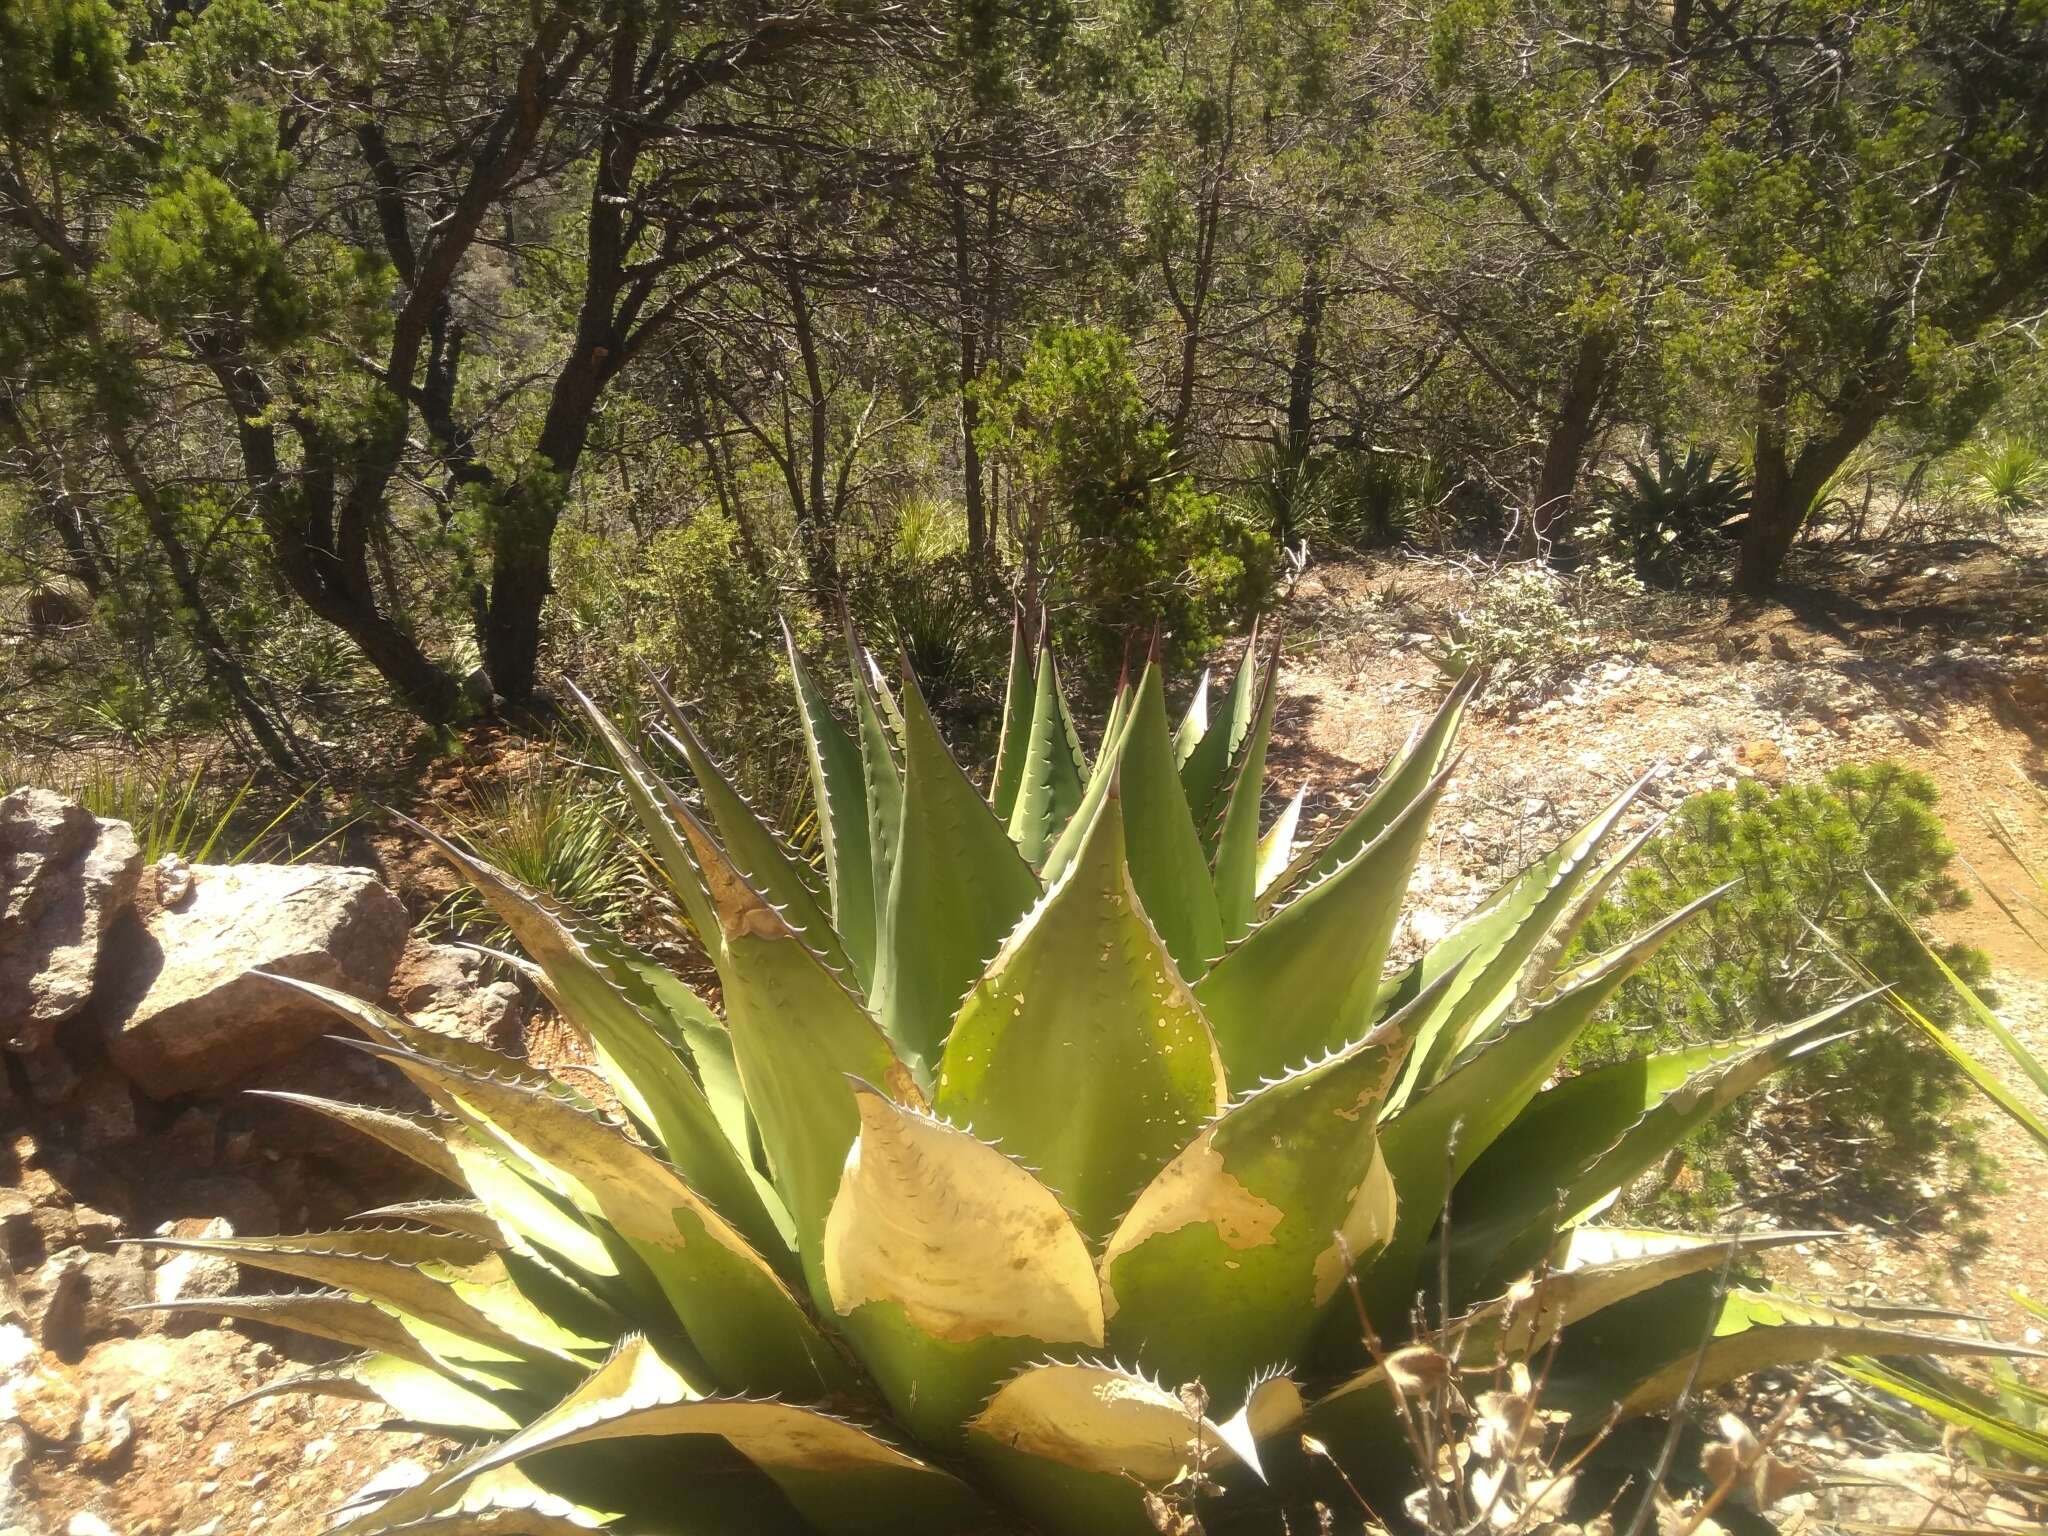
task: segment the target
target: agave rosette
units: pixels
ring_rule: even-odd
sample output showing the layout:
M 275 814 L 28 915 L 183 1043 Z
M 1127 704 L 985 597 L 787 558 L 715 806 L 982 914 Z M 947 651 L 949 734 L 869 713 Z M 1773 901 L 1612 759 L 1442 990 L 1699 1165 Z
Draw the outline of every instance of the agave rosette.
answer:
M 390 1531 L 1151 1531 L 1146 1496 L 1177 1487 L 1214 1527 L 1312 1515 L 1334 1469 L 1381 1488 L 1406 1464 L 1388 1383 L 1365 1349 L 1361 1308 L 1389 1343 L 1425 1333 L 1476 1366 L 1558 1344 L 1545 1385 L 1581 1430 L 1758 1368 L 1825 1356 L 1958 1350 L 1966 1341 L 1727 1283 L 1749 1241 L 1613 1229 L 1595 1220 L 1618 1191 L 1732 1098 L 1839 1031 L 1834 1012 L 1726 1046 L 1649 1056 L 1545 1086 L 1593 1014 L 1685 915 L 1566 973 L 1555 959 L 1640 838 L 1607 852 L 1633 786 L 1405 968 L 1383 975 L 1407 884 L 1448 781 L 1470 684 L 1455 689 L 1341 827 L 1296 852 L 1299 797 L 1261 827 L 1278 658 L 1253 648 L 1212 704 L 1207 678 L 1175 728 L 1157 665 L 1119 690 L 1093 761 L 1083 753 L 1050 653 L 1018 639 L 987 793 L 955 763 L 908 673 L 896 691 L 850 642 L 847 720 L 791 647 L 822 855 L 816 868 L 747 805 L 665 694 L 649 735 L 696 780 L 688 799 L 589 701 L 646 833 L 719 974 L 720 1009 L 643 953 L 447 843 L 440 846 L 516 936 L 527 972 L 591 1048 L 618 1104 L 606 1111 L 537 1069 L 330 992 L 319 993 L 433 1101 L 430 1115 L 304 1100 L 443 1175 L 452 1193 L 324 1234 L 186 1242 L 323 1288 L 205 1303 L 209 1309 L 309 1330 L 362 1353 L 280 1385 L 382 1400 L 396 1417 L 470 1442 L 426 1482 L 339 1518 L 357 1536 Z

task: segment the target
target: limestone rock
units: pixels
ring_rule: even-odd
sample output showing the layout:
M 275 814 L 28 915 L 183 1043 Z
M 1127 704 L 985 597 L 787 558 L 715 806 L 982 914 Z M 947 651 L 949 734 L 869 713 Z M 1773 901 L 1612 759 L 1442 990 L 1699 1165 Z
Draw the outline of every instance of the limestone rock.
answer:
M 148 921 L 124 924 L 109 947 L 105 1010 L 109 1055 L 145 1094 L 155 1099 L 225 1085 L 265 1062 L 287 1055 L 335 1026 L 334 1016 L 316 1002 L 257 973 L 265 972 L 323 984 L 370 999 L 382 997 L 405 942 L 409 920 L 399 899 L 367 870 L 304 866 L 193 866 L 191 891 L 180 908 L 157 910 Z
M 141 850 L 126 823 L 96 819 L 87 809 L 48 790 L 22 788 L 0 798 L 0 1042 L 18 1051 L 35 1051 L 49 1044 L 57 1026 L 83 1009 L 93 994 L 96 961 L 109 926 L 132 902 L 141 872 Z
M 501 1050 L 515 1045 L 526 1007 L 518 985 L 508 978 L 486 979 L 490 963 L 480 954 L 454 946 L 430 943 L 415 936 L 409 940 L 391 980 L 389 994 L 396 1009 L 420 1025 Z

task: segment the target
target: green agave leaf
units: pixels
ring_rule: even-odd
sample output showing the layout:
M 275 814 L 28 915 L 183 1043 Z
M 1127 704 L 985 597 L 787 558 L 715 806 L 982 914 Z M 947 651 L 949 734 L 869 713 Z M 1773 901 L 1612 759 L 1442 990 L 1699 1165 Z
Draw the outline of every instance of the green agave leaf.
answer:
M 1583 1226 L 1559 1234 L 1547 1258 L 1532 1276 L 1517 1282 L 1504 1295 L 1475 1308 L 1443 1331 L 1445 1344 L 1467 1368 L 1485 1369 L 1496 1361 L 1528 1358 L 1565 1328 L 1594 1313 L 1669 1282 L 1710 1270 L 1719 1271 L 1757 1252 L 1797 1243 L 1827 1240 L 1840 1235 L 1832 1232 L 1784 1231 L 1721 1236 L 1650 1229 Z
M 335 1290 L 198 1298 L 140 1305 L 131 1310 L 234 1318 L 267 1326 L 281 1327 L 341 1344 L 352 1349 L 384 1353 L 422 1365 L 432 1365 L 433 1357 L 390 1314 L 367 1301 Z
M 1293 844 L 1309 784 L 1305 781 L 1258 843 L 1254 886 L 1255 895 L 1262 898 L 1284 871 L 1291 860 Z
M 837 978 L 706 838 L 701 847 L 727 956 L 726 1005 L 737 1062 L 773 1174 L 789 1210 L 811 1295 L 820 1308 L 827 1304 L 820 1263 L 825 1221 L 859 1122 L 852 1081 L 880 1083 L 903 1103 L 922 1105 L 922 1092 L 873 1019 Z
M 865 779 L 859 745 L 832 714 L 825 696 L 806 669 L 786 620 L 783 631 L 803 727 L 807 759 L 831 902 L 831 922 L 842 944 L 854 978 L 863 990 L 873 982 L 877 940 L 874 867 Z
M 1278 697 L 1279 648 L 1277 642 L 1265 670 L 1253 722 L 1241 752 L 1236 753 L 1227 793 L 1223 797 L 1221 826 L 1215 838 L 1214 884 L 1225 942 L 1235 942 L 1249 929 L 1256 909 L 1261 850 L 1259 825 L 1264 787 L 1265 763 Z M 1249 651 L 1240 675 L 1251 666 Z
M 1297 1358 L 1354 1262 L 1368 1259 L 1394 1230 L 1395 1190 L 1377 1146 L 1375 1126 L 1381 1098 L 1392 1081 L 1406 1044 L 1397 1027 L 1385 1027 L 1335 1056 L 1258 1089 L 1214 1120 L 1147 1185 L 1108 1241 L 1100 1264 L 1110 1346 L 1171 1384 L 1202 1380 L 1217 1408 L 1234 1412 L 1260 1374 Z
M 1186 977 L 1199 977 L 1223 949 L 1223 932 L 1207 861 L 1174 761 L 1165 708 L 1161 668 L 1154 662 L 1147 665 L 1133 701 L 1128 726 L 1121 732 L 1116 769 L 1123 794 L 1131 877 L 1149 918 Z
M 1025 762 L 1034 719 L 1034 694 L 1042 678 L 1042 659 L 1035 677 L 1031 649 L 1026 639 L 1022 608 L 1013 610 L 1012 637 L 996 759 L 988 799 L 997 819 L 1008 822 L 1025 778 Z
M 934 1098 L 938 1112 L 1039 1171 L 1091 1238 L 1107 1234 L 1129 1199 L 1223 1104 L 1227 1089 L 1208 1024 L 1141 906 L 1126 859 L 1122 800 L 1112 788 L 1076 862 L 1009 938 L 967 997 L 945 1047 Z
M 1346 823 L 1296 857 L 1271 884 L 1264 901 L 1270 906 L 1304 885 L 1326 878 L 1378 837 L 1443 773 L 1470 700 L 1480 681 L 1477 673 L 1469 674 L 1452 688 L 1431 720 L 1414 732 L 1393 764 L 1383 773 L 1374 790 Z
M 1174 755 L 1177 766 L 1183 767 L 1209 731 L 1209 693 L 1212 675 L 1211 669 L 1205 668 L 1201 674 L 1182 719 L 1173 736 Z
M 549 979 L 549 992 L 568 1021 L 592 1042 L 610 1085 L 687 1180 L 730 1217 L 754 1245 L 769 1254 L 786 1253 L 781 1228 L 763 1196 L 742 1149 L 727 1136 L 702 1087 L 653 1020 L 662 1005 L 645 978 L 648 962 L 614 939 L 585 928 L 556 903 L 413 823 L 484 897 Z M 379 1012 L 342 993 L 304 983 L 292 983 L 358 1023 Z M 444 1059 L 451 1053 L 437 1043 L 427 1053 Z
M 1005 1384 L 968 1426 L 968 1451 L 987 1479 L 1024 1512 L 1038 1530 L 1081 1536 L 1156 1532 L 1143 1501 L 1146 1491 L 1162 1489 L 1196 1467 L 1213 1477 L 1244 1467 L 1221 1427 L 1191 1413 L 1179 1395 L 1143 1377 L 1112 1367 L 1086 1363 L 1052 1363 L 1029 1368 Z
M 379 1521 L 380 1503 L 367 1513 L 351 1506 L 341 1511 L 351 1536 L 575 1536 L 612 1527 L 613 1517 L 557 1495 L 535 1484 L 516 1468 L 499 1468 L 479 1478 L 462 1490 L 449 1509 L 422 1518 L 386 1524 Z
M 901 844 L 895 855 L 872 1005 L 885 1033 L 915 1070 L 926 1072 L 937 1059 L 959 1000 L 1017 921 L 1039 896 L 1038 882 L 1004 829 L 946 749 L 906 668 L 904 699 L 904 770 Z
M 1570 939 L 1562 920 L 1576 909 L 1577 896 L 1590 878 L 1600 872 L 1592 856 L 1651 775 L 1629 786 L 1592 819 L 1503 888 L 1429 950 L 1409 971 L 1382 992 L 1381 1007 L 1397 1004 L 1432 979 L 1464 961 L 1458 985 L 1440 995 L 1438 1017 L 1425 1024 L 1393 1101 L 1396 1108 L 1436 1081 L 1464 1050 L 1483 1036 L 1516 1005 L 1530 961 L 1546 943 L 1559 944 Z
M 251 1094 L 307 1108 L 359 1132 L 453 1183 L 461 1183 L 461 1172 L 446 1143 L 449 1133 L 461 1133 L 456 1122 L 433 1116 L 377 1109 L 309 1095 L 279 1090 L 248 1090 Z
M 1206 728 L 1188 752 L 1178 754 L 1181 787 L 1205 847 L 1212 847 L 1225 809 L 1225 797 L 1253 721 L 1261 693 L 1269 686 L 1276 668 L 1259 666 L 1260 636 L 1255 623 L 1214 729 Z
M 652 1271 L 690 1340 L 719 1379 L 802 1397 L 817 1397 L 846 1383 L 845 1366 L 770 1265 L 741 1235 L 670 1168 L 603 1123 L 546 1094 L 386 1048 L 387 1057 L 423 1089 L 525 1153 L 534 1166 L 552 1171 L 555 1189 L 586 1215 L 607 1222 Z
M 1996 1397 L 1946 1372 L 1936 1373 L 1930 1365 L 1926 1375 L 1910 1374 L 1872 1359 L 1853 1358 L 1836 1362 L 1835 1371 L 1921 1409 L 1939 1421 L 1967 1431 L 1982 1442 L 2039 1464 L 2048 1465 L 2048 1434 L 2020 1422 Z
M 406 1422 L 458 1434 L 500 1434 L 518 1428 L 518 1421 L 486 1396 L 463 1385 L 433 1367 L 392 1354 L 372 1354 L 350 1367 L 350 1374 Z
M 1367 1034 L 1379 992 L 1380 973 L 1413 865 L 1426 837 L 1431 816 L 1454 765 L 1448 765 L 1372 842 L 1275 912 L 1230 950 L 1194 988 L 1213 1024 L 1231 1082 L 1244 1084 L 1272 1076 Z
M 688 813 L 683 801 L 669 782 L 654 770 L 606 714 L 571 681 L 567 689 L 621 768 L 621 780 L 629 802 L 692 928 L 711 959 L 716 963 L 716 927 L 702 875 L 688 847 L 682 824 Z
M 1103 1300 L 1086 1243 L 1052 1192 L 1003 1154 L 974 1137 L 864 1087 L 857 1093 L 861 1122 L 825 1229 L 824 1274 L 840 1324 L 902 1421 L 921 1440 L 938 1446 L 957 1440 L 967 1419 L 1002 1379 L 1055 1344 L 1103 1344 Z
M 621 1275 L 620 1267 L 602 1233 L 578 1216 L 571 1204 L 546 1192 L 554 1172 L 517 1144 L 493 1138 L 504 1156 L 479 1144 L 458 1145 L 458 1159 L 463 1163 L 465 1184 L 486 1204 L 495 1225 L 495 1241 L 514 1245 L 525 1251 L 543 1251 L 595 1284 Z M 486 1122 L 478 1122 L 486 1134 L 491 1134 Z
M 1691 1132 L 1774 1072 L 1840 1036 L 1839 1018 L 1866 998 L 1847 1000 L 1787 1027 L 1730 1042 L 1640 1057 L 1578 1074 L 1538 1094 L 1457 1183 L 1450 1237 L 1453 1270 L 1469 1291 L 1473 1282 L 1499 1281 L 1527 1265 L 1550 1244 L 1549 1232 L 1588 1221 L 1633 1179 L 1654 1165 Z
M 1723 1293 L 1714 1273 L 1701 1273 L 1653 1289 L 1588 1317 L 1567 1333 L 1546 1382 L 1545 1400 L 1574 1415 L 1572 1429 L 1589 1433 L 1617 1409 L 1624 1417 L 1663 1410 L 1675 1403 L 1692 1380 L 1696 1392 L 1708 1392 L 1755 1372 L 1859 1355 L 1886 1357 L 2025 1356 L 2036 1352 L 1960 1335 L 1902 1327 L 1850 1310 L 1737 1287 Z
M 384 1306 L 410 1328 L 416 1322 L 428 1324 L 464 1344 L 463 1359 L 496 1362 L 546 1362 L 550 1352 L 505 1331 L 443 1280 L 430 1275 L 419 1264 L 342 1244 L 339 1240 L 361 1234 L 305 1234 L 277 1238 L 145 1239 L 150 1247 L 221 1254 L 242 1263 L 347 1292 Z M 442 1349 L 433 1349 L 437 1358 L 449 1358 Z
M 698 783 L 712 825 L 729 857 L 835 969 L 845 969 L 849 962 L 822 902 L 811 867 L 796 856 L 723 774 L 672 697 L 650 671 L 648 677 L 669 728 L 656 734 L 685 759 Z
M 626 988 L 652 1020 L 665 1041 L 690 1063 L 715 1120 L 748 1173 L 770 1216 L 782 1227 L 786 1220 L 778 1194 L 753 1172 L 752 1161 L 757 1135 L 736 1064 L 730 1031 L 698 993 L 649 956 L 622 946 L 615 963 L 639 982 Z M 790 1245 L 788 1231 L 782 1232 L 784 1246 Z
M 1048 646 L 1040 650 L 1020 787 L 1008 820 L 1008 831 L 1023 858 L 1034 867 L 1043 863 L 1058 831 L 1070 822 L 1082 803 L 1086 773 L 1085 762 L 1060 684 L 1056 660 Z
M 1365 1277 L 1364 1291 L 1374 1324 L 1383 1331 L 1398 1332 L 1416 1298 L 1417 1262 L 1442 1213 L 1446 1191 L 1513 1124 L 1588 1025 L 1626 979 L 1650 959 L 1679 928 L 1727 891 L 1725 886 L 1702 897 L 1614 951 L 1470 1053 L 1453 1070 L 1383 1122 L 1382 1145 L 1401 1203 L 1395 1235 Z M 1458 984 L 1459 969 L 1469 958 L 1434 977 L 1430 989 L 1407 1005 L 1420 1018 L 1439 1017 L 1438 999 Z
M 857 1426 L 822 1412 L 782 1402 L 701 1397 L 642 1340 L 632 1339 L 558 1405 L 494 1448 L 470 1455 L 379 1509 L 383 1518 L 427 1515 L 450 1503 L 465 1486 L 494 1471 L 537 1454 L 616 1439 L 720 1436 L 767 1474 L 813 1526 L 834 1536 L 882 1536 L 895 1531 L 950 1533 L 987 1526 L 990 1514 L 969 1489 L 952 1475 L 888 1445 Z
M 860 753 L 869 827 L 876 934 L 876 971 L 889 944 L 887 910 L 889 891 L 901 840 L 903 790 L 901 765 L 869 682 L 872 669 L 858 645 L 848 621 L 845 633 L 855 711 L 856 738 Z M 871 977 L 867 993 L 871 1002 L 874 986 Z
M 419 1224 L 469 1236 L 487 1242 L 501 1241 L 501 1230 L 481 1200 L 429 1199 L 394 1203 L 363 1211 L 349 1218 L 350 1222 L 394 1222 Z

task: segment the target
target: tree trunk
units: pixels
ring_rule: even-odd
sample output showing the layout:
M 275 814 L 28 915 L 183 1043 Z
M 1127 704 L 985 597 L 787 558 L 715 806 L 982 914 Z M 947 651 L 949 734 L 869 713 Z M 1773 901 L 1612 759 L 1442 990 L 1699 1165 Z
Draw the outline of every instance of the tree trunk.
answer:
M 1782 367 L 1773 367 L 1758 388 L 1751 510 L 1743 528 L 1736 579 L 1737 590 L 1747 596 L 1764 597 L 1776 589 L 1783 565 L 1830 480 L 1883 419 L 1888 402 L 1882 390 L 1851 390 L 1834 412 L 1830 429 L 1808 441 L 1794 454 L 1789 446 L 1787 423 L 1788 379 Z
M 821 607 L 829 611 L 840 584 L 836 556 L 836 540 L 826 488 L 829 421 L 829 397 L 823 381 L 808 295 L 793 262 L 787 270 L 787 284 L 792 307 L 793 327 L 803 371 L 805 398 L 805 451 L 804 491 L 795 508 L 799 534 L 812 590 Z
M 1610 382 L 1616 344 L 1611 333 L 1595 330 L 1582 332 L 1545 445 L 1530 521 L 1525 532 L 1525 551 L 1532 555 L 1544 554 L 1570 512 L 1583 465 Z
M 1296 504 L 1312 445 L 1315 389 L 1321 329 L 1326 297 L 1322 279 L 1324 252 L 1319 246 L 1309 258 L 1297 307 L 1298 323 L 1294 355 L 1289 369 L 1284 441 L 1280 468 L 1274 534 L 1281 546 L 1290 546 L 1298 535 Z

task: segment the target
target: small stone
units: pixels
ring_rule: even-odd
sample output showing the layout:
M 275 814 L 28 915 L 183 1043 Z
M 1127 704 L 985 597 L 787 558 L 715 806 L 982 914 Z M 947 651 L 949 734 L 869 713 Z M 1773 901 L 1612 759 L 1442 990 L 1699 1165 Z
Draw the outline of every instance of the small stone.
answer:
M 234 1294 L 240 1286 L 240 1271 L 236 1261 L 223 1255 L 193 1251 L 171 1251 L 159 1263 L 150 1278 L 151 1300 L 158 1304 L 195 1302 Z M 203 1220 L 192 1218 L 163 1224 L 157 1231 L 160 1236 L 212 1240 L 234 1237 L 234 1229 L 228 1221 L 219 1217 Z M 218 1317 L 201 1309 L 184 1307 L 152 1316 L 151 1327 L 173 1335 L 182 1335 L 211 1325 Z
M 161 908 L 177 908 L 191 896 L 195 883 L 194 869 L 184 857 L 176 853 L 167 853 L 152 866 L 157 903 Z
M 73 1515 L 66 1526 L 66 1536 L 118 1536 L 113 1528 L 97 1515 L 89 1512 L 81 1512 Z
M 102 938 L 113 921 L 130 906 L 141 875 L 141 849 L 127 823 L 99 820 L 82 806 L 48 790 L 22 787 L 0 798 L 0 1040 L 16 1051 L 33 1052 L 49 1043 L 58 1024 L 81 1011 L 93 994 Z
M 134 1443 L 134 1430 L 131 1412 L 125 1402 L 110 1406 L 96 1394 L 89 1401 L 79 1426 L 76 1459 L 87 1467 L 105 1467 L 121 1458 Z

